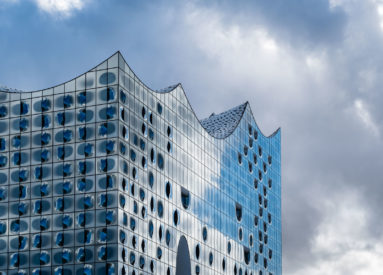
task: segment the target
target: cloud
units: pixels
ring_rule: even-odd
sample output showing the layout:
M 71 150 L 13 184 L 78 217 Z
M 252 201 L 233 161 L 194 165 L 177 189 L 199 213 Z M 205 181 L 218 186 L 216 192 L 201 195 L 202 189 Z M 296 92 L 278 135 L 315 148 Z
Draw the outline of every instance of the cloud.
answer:
M 361 121 L 368 130 L 372 132 L 375 136 L 378 136 L 379 134 L 379 129 L 378 127 L 373 120 L 369 111 L 365 105 L 365 103 L 360 99 L 356 99 L 354 102 L 354 106 L 356 114 Z
M 6 27 L 0 28 L 0 37 L 7 37 L 0 42 L 0 57 L 3 65 L 0 69 L 1 82 L 16 88 L 44 88 L 67 80 L 85 71 L 116 50 L 121 50 L 130 65 L 144 82 L 155 89 L 182 82 L 193 107 L 201 118 L 213 112 L 218 112 L 249 100 L 258 124 L 265 134 L 271 134 L 278 126 L 282 126 L 282 165 L 283 275 L 322 274 L 348 275 L 381 274 L 378 268 L 382 260 L 383 207 L 381 202 L 383 170 L 383 141 L 380 131 L 383 120 L 382 102 L 383 68 L 383 35 L 378 1 L 333 0 L 283 1 L 235 1 L 208 2 L 204 1 L 122 1 L 99 1 L 96 8 L 86 9 L 86 2 L 76 5 L 57 6 L 47 1 L 44 12 L 66 17 L 80 10 L 83 16 L 74 16 L 69 20 L 50 25 L 27 9 L 36 2 L 26 1 L 30 4 L 24 11 L 22 1 L 0 14 L 1 21 L 7 21 Z M 27 25 L 29 32 L 20 37 L 25 31 Z
M 56 14 L 63 17 L 68 17 L 72 15 L 74 11 L 82 10 L 84 7 L 86 0 L 34 0 L 39 8 L 39 9 L 52 15 Z

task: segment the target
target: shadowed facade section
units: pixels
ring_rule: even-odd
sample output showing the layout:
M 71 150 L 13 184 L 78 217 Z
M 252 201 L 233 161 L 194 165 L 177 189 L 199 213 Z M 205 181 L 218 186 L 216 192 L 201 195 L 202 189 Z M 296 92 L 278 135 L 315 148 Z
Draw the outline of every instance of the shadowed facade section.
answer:
M 176 270 L 176 275 L 191 275 L 191 266 L 189 250 L 188 244 L 186 238 L 182 235 L 179 241 L 177 253 Z

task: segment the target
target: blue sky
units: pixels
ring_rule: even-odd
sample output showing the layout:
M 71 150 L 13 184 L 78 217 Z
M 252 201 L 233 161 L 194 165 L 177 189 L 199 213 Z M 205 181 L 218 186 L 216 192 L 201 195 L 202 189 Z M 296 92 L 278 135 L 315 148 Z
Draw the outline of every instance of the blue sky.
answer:
M 249 100 L 259 126 L 268 135 L 278 127 L 282 126 L 283 180 L 283 274 L 306 275 L 381 274 L 383 258 L 382 228 L 383 161 L 382 130 L 383 112 L 381 107 L 383 100 L 383 0 L 277 0 L 199 1 L 37 0 L 0 0 L 0 83 L 9 87 L 27 90 L 37 90 L 64 82 L 86 71 L 119 50 L 136 73 L 149 86 L 156 90 L 181 81 L 193 107 L 201 118 L 224 110 Z

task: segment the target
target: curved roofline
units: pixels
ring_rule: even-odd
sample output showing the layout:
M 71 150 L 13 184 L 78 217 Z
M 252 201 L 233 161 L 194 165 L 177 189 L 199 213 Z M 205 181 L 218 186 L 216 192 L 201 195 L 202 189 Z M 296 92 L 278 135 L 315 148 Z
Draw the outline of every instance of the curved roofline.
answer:
M 209 133 L 206 129 L 202 124 L 201 121 L 196 114 L 184 89 L 181 83 L 179 83 L 168 87 L 162 90 L 164 91 L 154 90 L 146 85 L 137 75 L 134 71 L 129 65 L 120 51 L 116 51 L 116 52 L 89 70 L 69 80 L 59 84 L 46 88 L 37 90 L 29 91 L 24 91 L 5 87 L 7 90 L 0 90 L 1 92 L 10 93 L 32 93 L 52 89 L 66 84 L 92 71 L 102 64 L 104 63 L 114 56 L 117 55 L 122 58 L 125 64 L 141 84 L 146 88 L 151 91 L 155 93 L 161 94 L 165 94 L 170 93 L 174 91 L 179 87 L 180 87 L 186 99 L 187 103 L 191 110 L 195 118 L 199 123 L 202 128 L 212 137 L 218 140 L 225 139 L 232 135 L 236 130 L 242 119 L 248 107 L 254 122 L 262 135 L 267 138 L 271 138 L 275 136 L 281 129 L 280 127 L 271 134 L 272 135 L 267 136 L 263 133 L 257 123 L 248 101 L 240 105 L 246 104 L 239 118 L 236 122 L 233 130 L 223 137 L 217 137 Z M 118 61 L 118 68 L 120 69 L 119 59 Z

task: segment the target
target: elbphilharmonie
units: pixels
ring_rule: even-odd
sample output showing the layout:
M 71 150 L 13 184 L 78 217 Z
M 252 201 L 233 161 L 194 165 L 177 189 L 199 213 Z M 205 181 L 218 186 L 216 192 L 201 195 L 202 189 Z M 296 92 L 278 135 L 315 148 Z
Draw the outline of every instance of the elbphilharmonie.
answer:
M 160 90 L 152 90 L 139 80 L 127 64 L 121 54 L 117 53 L 89 71 L 63 84 L 43 90 L 28 92 L 5 88 L 0 88 L 0 274 L 67 275 L 130 275 L 151 274 L 184 275 L 196 274 L 281 275 L 282 250 L 281 231 L 281 137 L 279 129 L 269 136 L 265 136 L 256 124 L 249 104 L 245 103 L 219 114 L 213 114 L 202 120 L 197 118 L 180 84 Z

